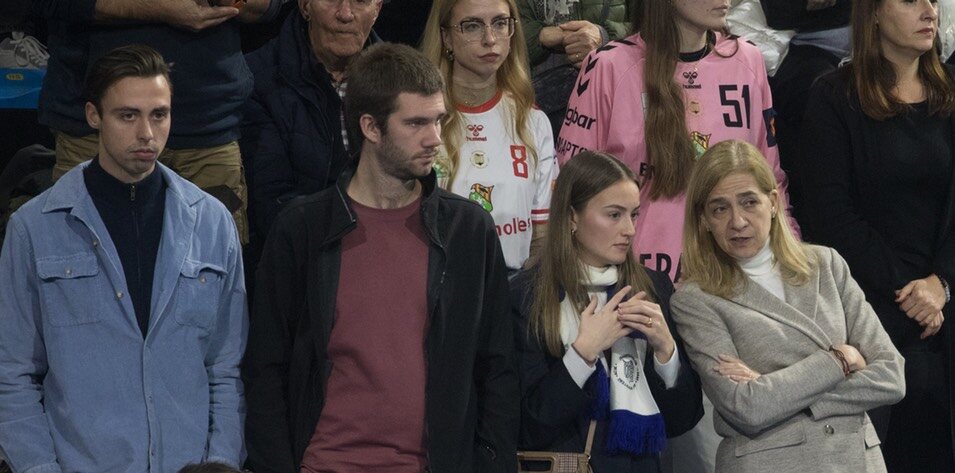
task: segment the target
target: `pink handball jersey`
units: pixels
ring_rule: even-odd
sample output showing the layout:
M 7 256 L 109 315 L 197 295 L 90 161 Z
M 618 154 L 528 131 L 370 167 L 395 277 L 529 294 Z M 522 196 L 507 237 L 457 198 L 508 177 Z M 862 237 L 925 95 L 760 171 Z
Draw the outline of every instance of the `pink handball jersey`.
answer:
M 604 151 L 616 156 L 636 173 L 641 184 L 641 213 L 637 220 L 633 248 L 641 263 L 650 268 L 666 272 L 675 280 L 679 278 L 685 195 L 670 199 L 649 200 L 646 184 L 653 179 L 652 166 L 648 163 L 644 131 L 646 96 L 643 77 L 647 46 L 638 34 L 606 45 L 590 53 L 583 62 L 556 146 L 558 161 L 564 163 L 583 150 Z M 731 139 L 743 140 L 755 145 L 767 159 L 779 183 L 783 205 L 789 214 L 786 176 L 780 167 L 773 127 L 774 112 L 763 59 L 756 47 L 744 41 L 718 35 L 714 50 L 695 63 L 677 62 L 674 80 L 683 87 L 688 132 L 699 157 L 714 143 Z M 796 222 L 790 218 L 790 223 L 798 233 Z

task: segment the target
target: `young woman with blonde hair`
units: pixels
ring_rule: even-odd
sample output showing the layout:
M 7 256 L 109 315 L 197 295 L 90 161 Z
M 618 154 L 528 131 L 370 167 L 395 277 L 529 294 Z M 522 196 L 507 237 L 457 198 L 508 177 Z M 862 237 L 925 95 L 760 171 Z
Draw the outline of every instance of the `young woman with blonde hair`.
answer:
M 553 137 L 546 115 L 534 107 L 534 95 L 527 68 L 527 54 L 517 8 L 513 0 L 435 0 L 422 39 L 422 50 L 440 69 L 448 84 L 445 94 L 448 117 L 442 129 L 443 148 L 435 165 L 441 185 L 482 205 L 494 217 L 509 270 L 518 270 L 528 258 L 532 239 L 546 222 L 552 184 L 558 172 L 553 152 Z
M 633 172 L 611 155 L 587 151 L 568 163 L 557 179 L 551 205 L 551 219 L 539 262 L 512 281 L 512 305 L 515 315 L 522 390 L 522 449 L 583 453 L 591 424 L 595 420 L 590 462 L 594 473 L 660 473 L 660 455 L 668 438 L 690 430 L 703 415 L 698 376 L 691 370 L 669 315 L 669 299 L 674 287 L 666 274 L 640 266 L 630 248 L 641 200 Z

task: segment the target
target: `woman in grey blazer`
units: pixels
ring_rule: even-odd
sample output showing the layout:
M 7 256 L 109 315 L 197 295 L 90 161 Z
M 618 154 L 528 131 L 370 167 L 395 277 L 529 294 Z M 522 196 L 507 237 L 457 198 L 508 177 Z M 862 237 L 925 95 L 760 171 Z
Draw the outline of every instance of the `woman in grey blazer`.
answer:
M 885 472 L 878 437 L 865 412 L 873 407 L 896 403 L 904 396 L 903 361 L 850 273 L 844 260 L 832 249 L 798 243 L 780 212 L 776 180 L 757 149 L 740 141 L 726 141 L 713 146 L 697 163 L 689 183 L 684 234 L 684 282 L 671 300 L 673 316 L 686 343 L 687 353 L 716 409 L 715 429 L 723 438 L 717 453 L 717 472 Z

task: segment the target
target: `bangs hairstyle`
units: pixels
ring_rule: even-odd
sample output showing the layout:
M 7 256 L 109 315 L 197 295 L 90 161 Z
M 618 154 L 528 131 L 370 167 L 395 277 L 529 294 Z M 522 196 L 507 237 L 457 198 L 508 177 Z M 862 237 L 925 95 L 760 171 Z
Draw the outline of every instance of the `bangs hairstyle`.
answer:
M 583 280 L 586 276 L 580 258 L 580 247 L 571 232 L 571 219 L 574 213 L 581 214 L 592 198 L 613 185 L 623 182 L 633 182 L 636 186 L 636 177 L 630 169 L 610 154 L 588 151 L 584 151 L 577 155 L 561 168 L 551 198 L 550 217 L 541 256 L 537 265 L 529 329 L 544 345 L 552 356 L 562 356 L 563 346 L 560 337 L 560 315 L 561 293 L 565 294 L 578 312 L 582 312 L 590 302 Z M 630 285 L 632 294 L 642 291 L 646 291 L 648 300 L 655 301 L 656 296 L 652 283 L 643 266 L 637 263 L 632 251 L 628 251 L 625 262 L 618 266 L 619 274 L 617 289 Z
M 687 193 L 683 239 L 683 280 L 697 283 L 705 292 L 727 298 L 733 296 L 738 286 L 745 282 L 745 277 L 736 260 L 721 249 L 703 223 L 706 203 L 712 190 L 727 176 L 737 173 L 743 173 L 753 177 L 759 189 L 767 195 L 778 189 L 778 185 L 765 158 L 756 147 L 744 141 L 728 140 L 716 144 L 703 155 L 694 168 Z M 793 285 L 802 285 L 809 281 L 814 266 L 809 251 L 795 238 L 782 208 L 777 208 L 777 214 L 771 221 L 769 236 L 771 249 L 780 267 L 783 281 Z
M 94 61 L 87 74 L 84 86 L 84 98 L 94 104 L 98 112 L 102 114 L 102 99 L 110 87 L 126 77 L 147 78 L 162 76 L 172 92 L 172 85 L 169 74 L 171 69 L 159 52 L 148 46 L 141 44 L 132 44 L 113 49 Z
M 695 149 L 691 141 L 685 118 L 686 113 L 682 85 L 673 80 L 680 51 L 680 36 L 676 21 L 678 13 L 670 0 L 635 0 L 632 18 L 632 30 L 639 33 L 646 45 L 646 63 L 643 77 L 647 96 L 645 111 L 645 136 L 647 159 L 652 167 L 652 173 L 649 182 L 648 197 L 652 200 L 663 198 L 673 198 L 685 192 L 696 155 Z M 715 49 L 716 33 L 710 30 L 707 34 L 707 43 L 712 53 L 724 57 L 732 57 L 738 50 L 738 45 L 727 55 Z M 728 36 L 726 29 L 720 31 Z
M 360 125 L 361 115 L 369 114 L 383 134 L 387 134 L 387 119 L 397 108 L 397 98 L 402 93 L 409 93 L 423 96 L 429 96 L 442 92 L 444 88 L 442 77 L 431 62 L 415 49 L 405 45 L 390 43 L 377 43 L 364 50 L 349 65 L 346 72 L 348 79 L 347 91 L 344 102 L 344 114 L 346 128 L 354 156 L 358 156 L 364 142 L 364 137 Z
M 455 34 L 451 23 L 452 11 L 458 0 L 434 0 L 422 38 L 420 49 L 439 69 L 447 84 L 445 91 L 445 102 L 448 108 L 448 113 L 442 128 L 442 139 L 446 156 L 440 159 L 448 171 L 447 188 L 452 187 L 460 161 L 460 151 L 466 132 L 466 123 L 463 115 L 457 108 L 461 104 L 454 99 L 454 84 L 452 78 L 453 61 L 445 50 L 442 34 L 443 29 L 449 34 Z M 511 118 L 505 124 L 508 135 L 519 139 L 527 147 L 532 160 L 536 165 L 538 154 L 530 129 L 530 114 L 535 102 L 535 98 L 528 68 L 528 55 L 518 9 L 514 0 L 500 0 L 507 4 L 510 17 L 514 19 L 514 33 L 510 39 L 510 51 L 505 60 L 496 73 L 497 86 L 506 96 L 510 95 L 514 105 L 508 110 Z
M 880 31 L 877 22 L 877 12 L 885 0 L 854 0 L 852 8 L 852 60 L 848 66 L 852 80 L 853 88 L 858 94 L 863 112 L 872 119 L 884 120 L 905 112 L 910 109 L 910 105 L 899 100 L 892 92 L 897 83 L 896 73 L 891 63 L 883 54 Z M 955 109 L 955 82 L 942 63 L 939 55 L 940 41 L 937 34 L 934 47 L 920 56 L 917 73 L 925 88 L 929 115 L 948 118 Z

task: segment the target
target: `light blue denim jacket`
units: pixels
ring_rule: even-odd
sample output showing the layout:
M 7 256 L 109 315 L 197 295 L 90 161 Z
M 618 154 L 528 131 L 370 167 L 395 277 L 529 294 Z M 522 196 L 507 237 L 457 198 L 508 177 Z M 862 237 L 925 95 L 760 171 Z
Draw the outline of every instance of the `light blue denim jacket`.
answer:
M 11 217 L 0 257 L 0 448 L 16 473 L 74 472 L 174 472 L 187 463 L 211 460 L 237 465 L 244 459 L 243 426 L 245 411 L 239 365 L 245 346 L 248 324 L 241 249 L 231 216 L 221 203 L 163 166 L 157 165 L 167 185 L 162 235 L 156 263 L 148 333 L 145 341 L 140 333 L 116 248 L 86 189 L 82 173 L 83 164 L 66 174 L 50 189 L 26 204 Z

